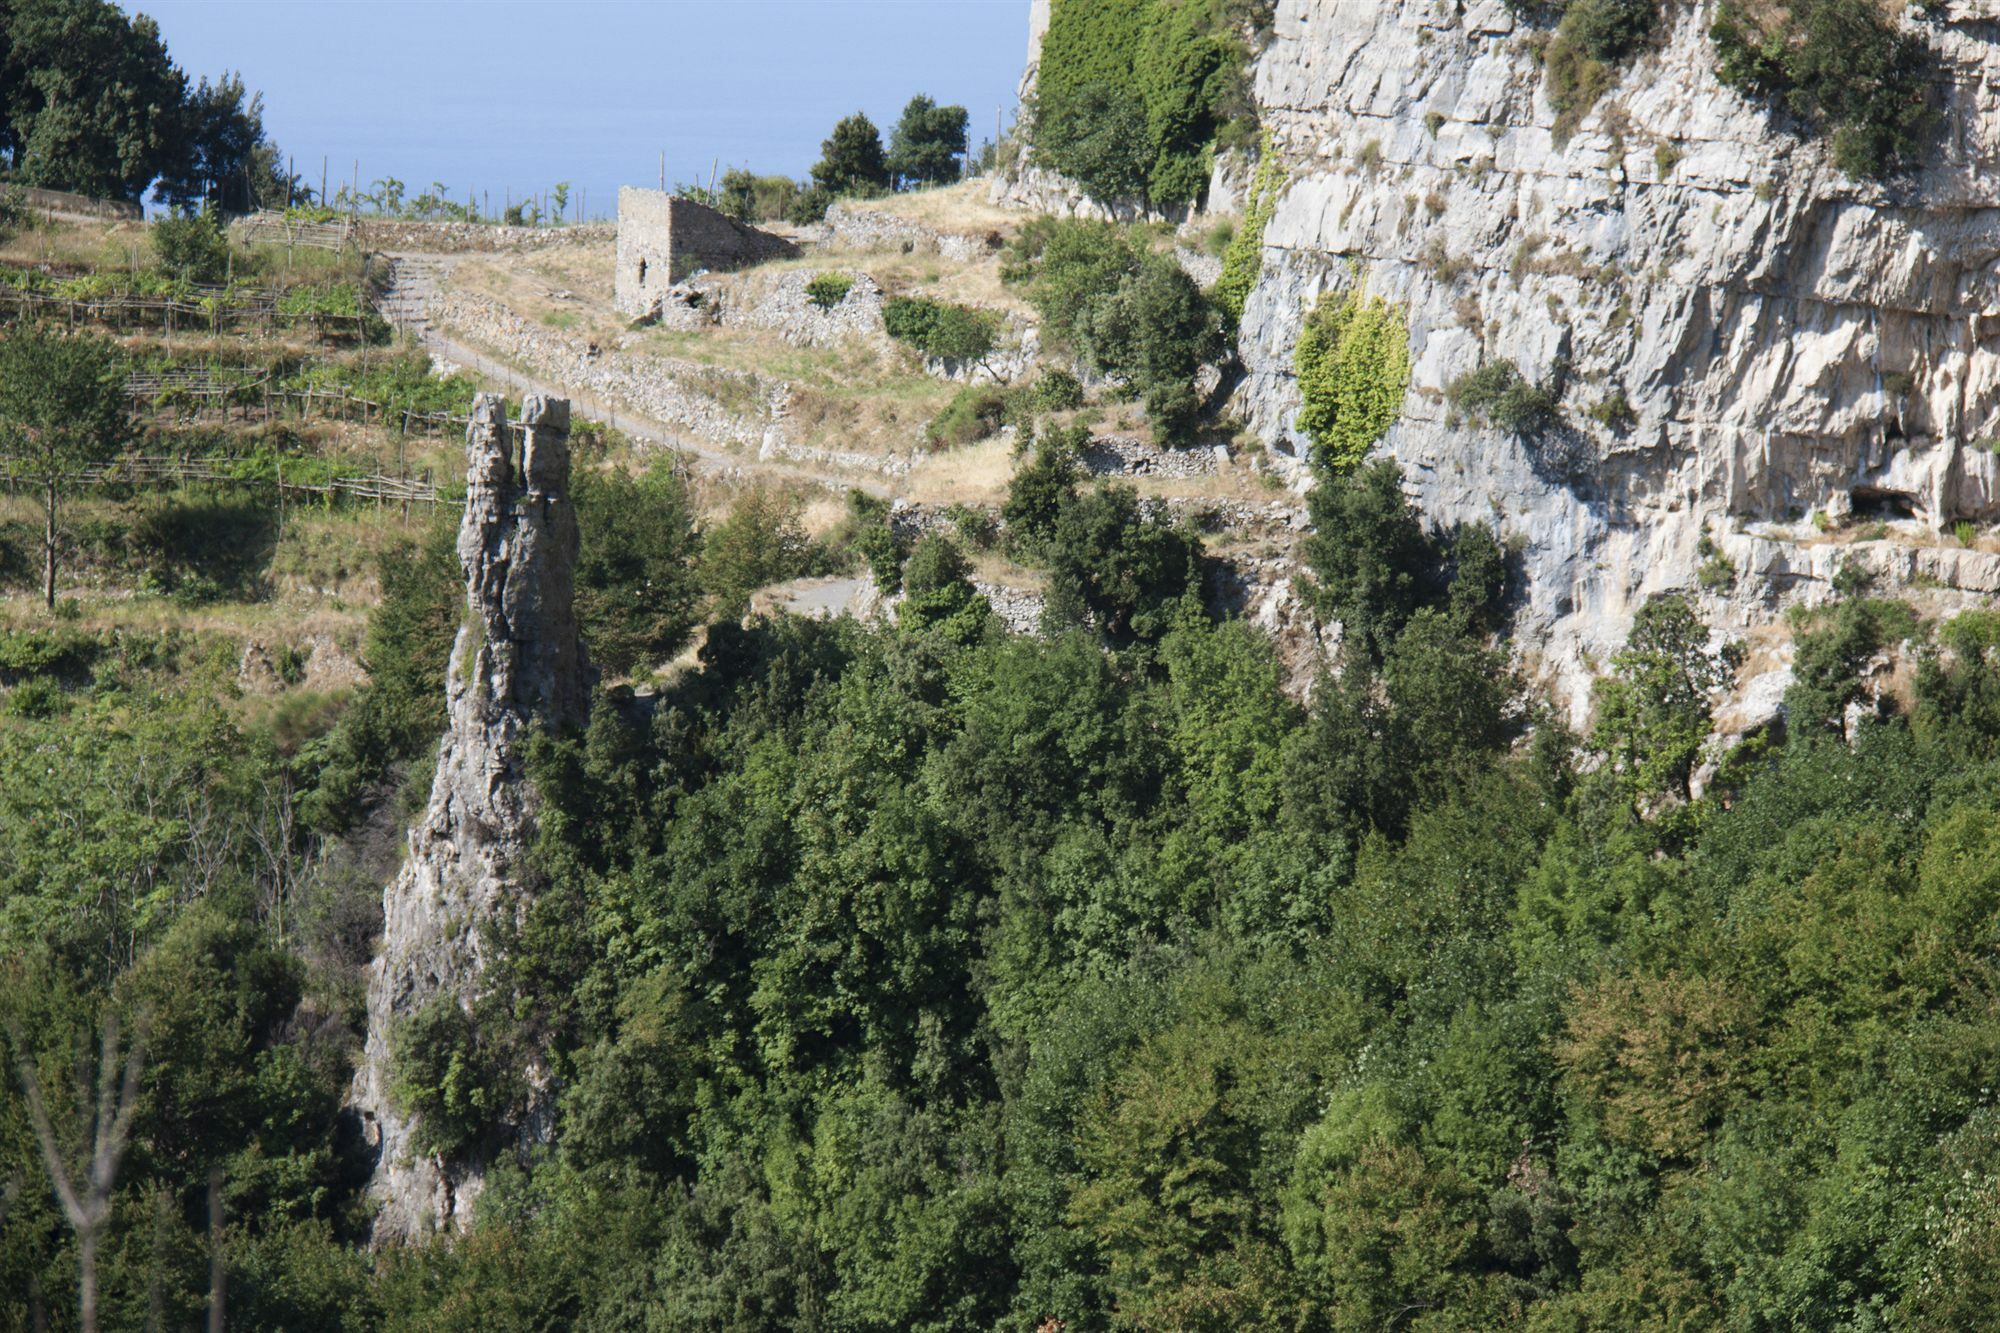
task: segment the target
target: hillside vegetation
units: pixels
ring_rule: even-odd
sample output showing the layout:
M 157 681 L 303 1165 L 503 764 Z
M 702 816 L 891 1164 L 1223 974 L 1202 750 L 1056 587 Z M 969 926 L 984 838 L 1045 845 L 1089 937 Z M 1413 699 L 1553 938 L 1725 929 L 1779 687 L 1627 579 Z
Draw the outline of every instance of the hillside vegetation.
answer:
M 1785 626 L 1793 680 L 1779 722 L 1720 737 L 1715 705 L 1772 643 L 1734 643 L 1688 593 L 1653 597 L 1600 671 L 1588 730 L 1568 727 L 1533 676 L 1546 645 L 1516 634 L 1523 552 L 1504 530 L 1428 524 L 1377 449 L 1409 398 L 1410 311 L 1334 265 L 1289 351 L 1310 451 L 1294 496 L 1219 403 L 1281 170 L 1263 155 L 1239 227 L 1182 228 L 995 214 L 978 182 L 953 185 L 965 113 L 915 97 L 887 147 L 863 116 L 836 127 L 811 184 L 733 171 L 717 194 L 741 217 L 795 216 L 796 257 L 690 278 L 644 318 L 613 310 L 606 238 L 423 256 L 438 341 L 415 346 L 375 313 L 391 273 L 381 257 L 246 244 L 209 209 L 101 226 L 0 219 L 0 1328 L 557 1329 L 741 1333 L 1233 1333 L 1237 1330 L 1975 1330 L 2000 1303 L 2000 612 L 1935 618 L 1843 569 L 1830 600 Z M 424 1152 L 485 1169 L 470 1226 L 414 1244 L 377 1244 L 371 1158 L 348 1105 L 390 883 L 432 782 L 454 641 L 474 642 L 455 539 L 472 394 L 535 380 L 698 446 L 680 454 L 576 414 L 577 619 L 597 677 L 587 723 L 523 732 L 540 822 L 506 921 L 480 938 L 481 982 L 392 1026 L 389 1086 Z M 1218 149 L 1257 142 L 1243 76 L 1273 7 L 1239 0 L 1055 0 L 1033 121 L 1033 153 L 1111 199 L 1196 200 Z M 1716 8 L 1722 73 L 1833 130 L 1847 170 L 1893 170 L 1920 142 L 1910 54 L 1872 3 Z M 1583 104 L 1659 36 L 1651 0 L 1533 5 L 1549 74 Z M 1550 428 L 1560 396 L 1495 358 L 1437 392 L 1447 411 L 1517 437 Z M 0 146 L 25 176 L 50 151 L 51 100 Z M 17 45 L 53 0 L 0 0 L 0 32 Z M 869 615 L 783 612 L 803 580 Z

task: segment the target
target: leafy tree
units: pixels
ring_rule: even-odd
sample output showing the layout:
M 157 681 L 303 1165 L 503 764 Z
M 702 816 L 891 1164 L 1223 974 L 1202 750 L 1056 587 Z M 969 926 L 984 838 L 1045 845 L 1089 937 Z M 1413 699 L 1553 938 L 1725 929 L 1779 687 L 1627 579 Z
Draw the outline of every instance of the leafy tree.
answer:
M 1967 611 L 1949 620 L 1939 632 L 1941 651 L 1934 647 L 1920 658 L 1917 675 L 1918 708 L 1915 723 L 1938 742 L 1976 759 L 1991 759 L 2000 740 L 2000 662 L 2000 616 L 1984 611 Z
M 393 1062 L 389 1092 L 401 1108 L 414 1116 L 413 1142 L 420 1152 L 459 1155 L 479 1145 L 494 1131 L 512 1103 L 515 1090 L 510 1085 L 507 1061 L 493 1050 L 480 1028 L 453 995 L 441 994 L 401 1022 L 391 1039 Z
M 1671 594 L 1648 601 L 1635 616 L 1625 648 L 1612 659 L 1613 675 L 1599 681 L 1594 692 L 1598 718 L 1592 733 L 1592 744 L 1609 755 L 1612 764 L 1632 798 L 1642 801 L 1662 797 L 1691 798 L 1691 778 L 1711 729 L 1710 697 L 1734 675 L 1733 656 L 1709 651 L 1709 629 L 1685 597 Z
M 1123 230 L 1108 224 L 1047 220 L 1022 229 L 1003 264 L 1003 278 L 1024 286 L 1053 343 L 1074 349 L 1086 364 L 1121 381 L 1145 397 L 1155 431 L 1164 443 L 1188 443 L 1201 406 L 1191 387 L 1197 369 L 1221 356 L 1225 345 L 1217 311 L 1175 262 L 1141 250 Z
M 123 443 L 128 423 L 122 380 L 122 357 L 113 343 L 92 335 L 55 332 L 38 326 L 18 326 L 0 344 L 0 449 L 21 461 L 28 476 L 41 487 L 44 505 L 44 603 L 51 609 L 55 607 L 59 548 L 59 505 L 65 481 L 78 470 L 111 460 Z
M 1875 598 L 1848 598 L 1817 618 L 1817 623 L 1797 636 L 1793 662 L 1794 680 L 1784 696 L 1788 727 L 1801 737 L 1843 733 L 1846 725 L 1846 708 L 1862 699 L 1863 689 L 1860 674 L 1871 654 L 1912 634 L 1916 618 L 1904 603 Z
M 150 239 L 162 270 L 181 280 L 199 283 L 220 283 L 227 275 L 230 261 L 229 244 L 218 215 L 213 212 L 165 214 L 149 227 Z
M 812 166 L 811 173 L 814 186 L 834 197 L 849 195 L 865 196 L 886 190 L 890 183 L 890 173 L 878 130 L 865 113 L 857 112 L 837 122 L 830 137 L 822 143 L 821 159 Z
M 959 173 L 958 161 L 966 152 L 969 115 L 963 106 L 938 106 L 929 96 L 919 93 L 908 102 L 892 132 L 886 162 L 890 175 L 904 186 L 939 184 L 956 178 Z
M 16 171 L 26 183 L 137 202 L 153 179 L 181 158 L 185 78 L 169 59 L 156 22 L 142 15 L 129 18 L 107 0 L 20 0 L 0 13 L 7 30 L 7 68 L 0 84 L 7 86 L 5 143 Z
M 423 538 L 389 547 L 376 562 L 382 597 L 370 619 L 362 650 L 369 681 L 331 732 L 306 746 L 296 760 L 306 790 L 300 803 L 304 823 L 325 834 L 342 832 L 359 816 L 371 793 L 396 764 L 409 761 L 434 742 L 445 721 L 445 680 L 449 656 L 464 614 L 465 589 L 452 526 L 438 522 Z
M 180 111 L 181 158 L 167 168 L 154 190 L 154 199 L 184 211 L 208 209 L 240 215 L 262 207 L 290 207 L 300 192 L 297 183 L 285 175 L 279 150 L 268 138 L 264 129 L 262 93 L 251 93 L 238 73 L 226 73 L 212 84 L 204 77 L 190 93 Z
M 992 613 L 985 597 L 976 592 L 969 581 L 970 567 L 955 544 L 947 536 L 931 535 L 918 540 L 903 569 L 902 582 L 906 597 L 897 610 L 898 626 L 907 631 L 934 633 L 951 642 L 969 646 L 984 636 Z
M 620 470 L 579 472 L 572 487 L 582 538 L 576 572 L 577 611 L 590 657 L 605 670 L 621 675 L 673 655 L 692 627 L 701 590 L 693 568 L 702 544 L 686 482 L 673 467 L 657 463 L 635 476 Z
M 1224 344 L 1214 308 L 1180 266 L 1163 256 L 1147 255 L 1134 273 L 1126 274 L 1116 288 L 1085 308 L 1078 336 L 1087 360 L 1100 370 L 1130 384 L 1144 395 L 1150 422 L 1162 443 L 1191 444 L 1201 404 L 1191 386 L 1197 369 L 1220 358 Z
M 1033 440 L 1034 454 L 1028 465 L 1017 470 L 1009 483 L 1008 494 L 1001 511 L 1010 539 L 1030 550 L 1053 539 L 1063 510 L 1075 499 L 1080 473 L 1078 454 L 1089 438 L 1088 428 L 1076 427 L 1066 429 L 1046 428 Z
M 1158 639 L 1178 615 L 1199 613 L 1201 547 L 1197 536 L 1173 525 L 1153 506 L 1144 505 L 1130 486 L 1106 485 L 1076 498 L 1062 506 L 1047 550 L 1051 579 L 1047 613 L 1051 624 L 1087 623 L 1117 643 Z
M 726 517 L 706 531 L 698 567 L 701 581 L 711 598 L 713 615 L 737 617 L 746 609 L 752 591 L 805 573 L 809 541 L 800 522 L 801 501 L 760 483 L 738 498 Z
M 1002 262 L 1003 280 L 1026 288 L 1028 298 L 1042 319 L 1044 333 L 1057 345 L 1082 351 L 1088 328 L 1088 313 L 1096 301 L 1115 291 L 1126 278 L 1137 273 L 1142 263 L 1141 253 L 1126 230 L 1105 223 L 1036 218 L 1025 224 L 1010 243 Z
M 1130 86 L 1095 80 L 1066 89 L 1042 89 L 1039 94 L 1033 136 L 1036 152 L 1054 169 L 1077 180 L 1093 198 L 1121 201 L 1143 199 L 1149 175 L 1142 153 L 1146 135 L 1145 103 Z
M 1400 467 L 1392 460 L 1384 460 L 1340 476 L 1322 476 L 1307 499 L 1313 530 L 1303 546 L 1303 557 L 1314 578 L 1313 598 L 1322 613 L 1340 621 L 1344 642 L 1365 661 L 1379 661 L 1412 614 L 1432 598 L 1438 560 L 1414 508 L 1402 489 Z

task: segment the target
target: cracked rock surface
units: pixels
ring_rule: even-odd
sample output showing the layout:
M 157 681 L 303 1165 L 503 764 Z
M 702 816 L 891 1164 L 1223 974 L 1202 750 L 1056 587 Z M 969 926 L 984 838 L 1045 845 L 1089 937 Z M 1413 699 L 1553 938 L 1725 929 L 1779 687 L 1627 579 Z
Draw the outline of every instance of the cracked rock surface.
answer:
M 457 550 L 467 587 L 466 617 L 454 643 L 447 680 L 448 716 L 427 808 L 411 834 L 404 868 L 385 892 L 383 942 L 368 974 L 366 1044 L 350 1096 L 369 1142 L 380 1152 L 371 1191 L 378 1204 L 377 1240 L 406 1239 L 467 1224 L 487 1163 L 418 1152 L 411 1119 L 390 1095 L 392 1038 L 398 1023 L 443 996 L 470 1009 L 482 986 L 489 926 L 518 919 L 528 902 L 519 869 L 534 836 L 537 803 L 524 771 L 525 745 L 535 723 L 562 730 L 583 721 L 589 684 L 572 603 L 579 530 L 569 497 L 569 407 L 567 401 L 528 396 L 519 429 L 508 424 L 500 395 L 480 394 L 467 432 L 468 490 Z M 549 1107 L 532 1105 L 514 1130 L 522 1148 L 548 1138 Z M 529 1069 L 529 1086 L 544 1086 L 545 1072 Z

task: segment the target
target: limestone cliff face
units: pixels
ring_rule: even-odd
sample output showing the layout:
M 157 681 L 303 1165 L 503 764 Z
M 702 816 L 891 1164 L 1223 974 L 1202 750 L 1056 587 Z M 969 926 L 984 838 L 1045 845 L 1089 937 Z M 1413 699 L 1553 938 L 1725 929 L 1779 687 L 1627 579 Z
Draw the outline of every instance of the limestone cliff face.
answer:
M 562 729 L 583 720 L 589 685 L 572 604 L 578 529 L 569 498 L 568 403 L 531 396 L 524 404 L 519 452 L 499 395 L 481 394 L 475 404 L 467 438 L 468 492 L 457 548 L 467 585 L 467 617 L 456 638 L 448 675 L 448 728 L 441 742 L 427 811 L 411 834 L 406 865 L 385 894 L 382 950 L 368 972 L 366 1052 L 351 1095 L 371 1142 L 380 1147 L 373 1192 L 380 1205 L 377 1238 L 405 1238 L 465 1223 L 481 1183 L 483 1162 L 440 1159 L 413 1149 L 411 1120 L 389 1097 L 391 1036 L 398 1023 L 442 995 L 469 1007 L 479 993 L 486 966 L 486 928 L 517 917 L 526 904 L 519 866 L 534 835 L 536 800 L 523 771 L 524 746 L 535 722 Z M 546 1107 L 531 1111 L 522 1139 L 547 1138 Z
M 1834 170 L 1822 145 L 1717 83 L 1708 34 L 1712 3 L 1669 3 L 1664 38 L 1562 143 L 1526 36 L 1502 0 L 1280 0 L 1275 39 L 1256 64 L 1256 98 L 1288 174 L 1243 323 L 1240 351 L 1248 373 L 1234 404 L 1283 459 L 1299 460 L 1292 355 L 1304 313 L 1321 292 L 1359 282 L 1408 309 L 1414 376 L 1400 422 L 1383 441 L 1435 522 L 1487 520 L 1522 542 L 1529 601 L 1521 631 L 1575 707 L 1582 705 L 1591 662 L 1621 642 L 1635 606 L 1658 590 L 1693 589 L 1706 562 L 1710 614 L 1735 630 L 1770 621 L 1787 601 L 1821 596 L 1842 560 L 1856 560 L 1890 582 L 1915 576 L 1970 596 L 2000 591 L 2000 558 L 1928 536 L 1958 520 L 2000 520 L 2000 457 L 1977 445 L 2000 431 L 2000 26 L 1985 5 L 1950 0 L 1923 28 L 1939 56 L 1941 129 L 1922 174 L 1895 187 L 1852 181 Z M 1454 378 L 1496 357 L 1541 380 L 1568 366 L 1563 427 L 1531 442 L 1453 421 L 1443 394 Z M 1808 518 L 1854 512 L 1906 519 L 1887 540 L 1835 547 Z M 1599 426 L 1587 410 L 1620 391 L 1636 415 L 1629 428 Z M 1734 567 L 1733 577 L 1701 549 L 1704 532 Z

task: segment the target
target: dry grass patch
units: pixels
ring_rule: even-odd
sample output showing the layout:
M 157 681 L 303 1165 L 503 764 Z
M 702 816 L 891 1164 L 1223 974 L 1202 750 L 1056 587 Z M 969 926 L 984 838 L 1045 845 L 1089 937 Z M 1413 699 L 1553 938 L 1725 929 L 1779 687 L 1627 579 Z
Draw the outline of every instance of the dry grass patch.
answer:
M 997 504 L 1004 499 L 1016 466 L 1011 439 L 998 436 L 976 444 L 932 455 L 919 462 L 906 479 L 904 492 L 914 503 L 938 505 L 955 504 Z
M 865 201 L 843 201 L 852 209 L 901 217 L 939 231 L 979 234 L 996 231 L 1010 238 L 1022 222 L 1022 214 L 996 206 L 988 199 L 989 181 L 975 178 L 950 185 L 908 192 Z

